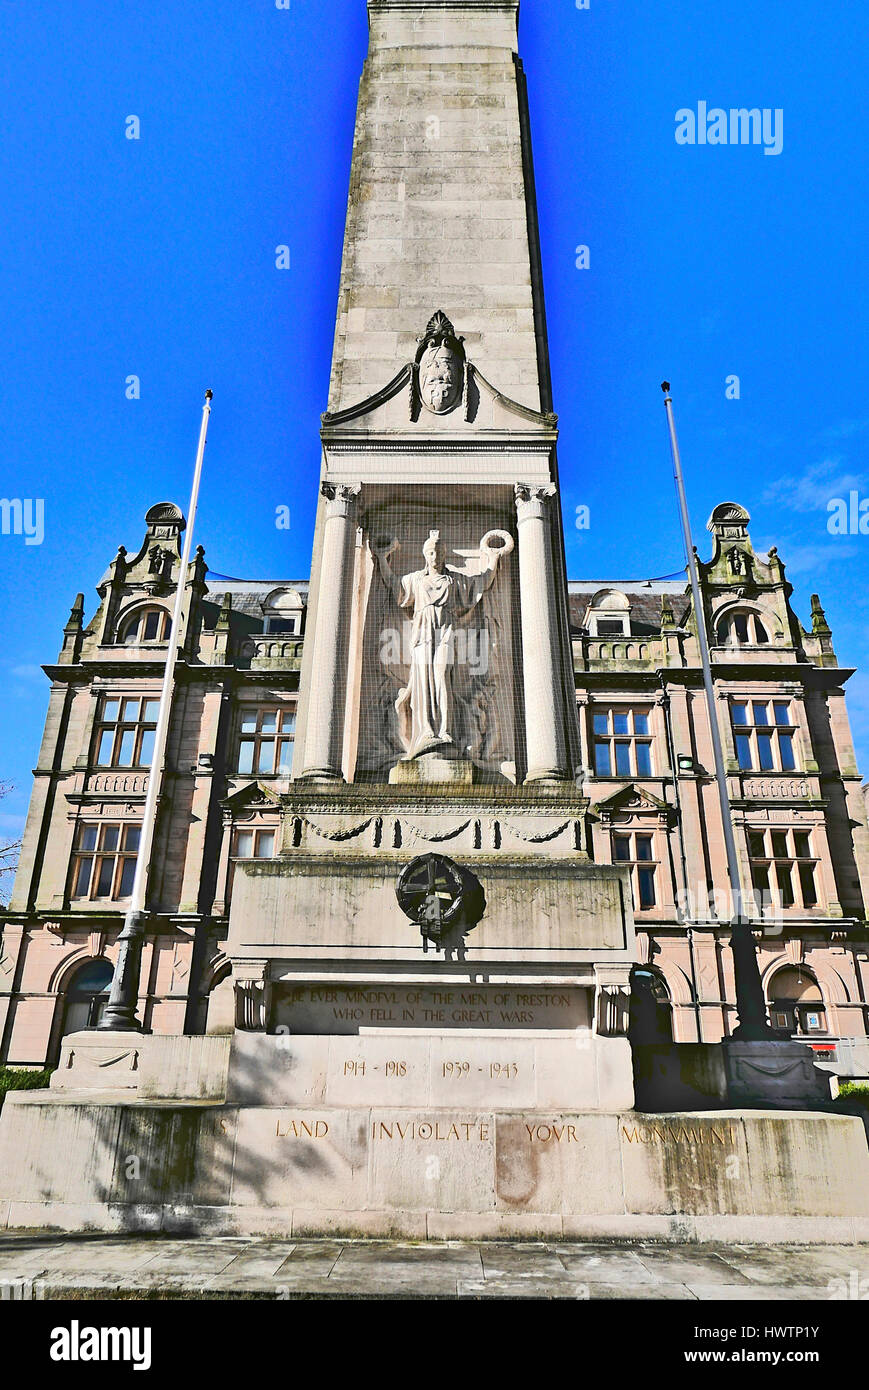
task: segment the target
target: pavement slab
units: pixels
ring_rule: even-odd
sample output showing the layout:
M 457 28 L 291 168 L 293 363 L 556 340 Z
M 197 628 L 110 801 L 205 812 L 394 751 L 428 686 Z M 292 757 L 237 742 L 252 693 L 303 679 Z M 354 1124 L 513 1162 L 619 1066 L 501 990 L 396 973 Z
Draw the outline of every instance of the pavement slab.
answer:
M 219 1237 L 184 1238 L 143 1235 L 73 1235 L 37 1233 L 4 1233 L 0 1238 L 0 1296 L 6 1298 L 275 1299 L 279 1300 L 530 1299 L 552 1300 L 781 1301 L 859 1297 L 869 1286 L 869 1245 L 762 1246 L 638 1241 L 412 1241 Z

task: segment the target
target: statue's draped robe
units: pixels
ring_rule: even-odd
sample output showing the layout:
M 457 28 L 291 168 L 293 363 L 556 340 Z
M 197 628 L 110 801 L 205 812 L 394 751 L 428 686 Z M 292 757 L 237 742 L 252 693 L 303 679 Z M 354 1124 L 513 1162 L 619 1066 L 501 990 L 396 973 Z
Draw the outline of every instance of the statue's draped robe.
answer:
M 454 652 L 454 634 L 456 626 L 477 604 L 492 582 L 493 574 L 488 570 L 479 575 L 467 575 L 448 567 L 442 574 L 421 570 L 403 576 L 397 586 L 396 599 L 403 609 L 412 610 L 411 651 L 408 684 L 400 693 L 395 706 L 406 759 L 453 744 L 455 712 L 451 670 Z

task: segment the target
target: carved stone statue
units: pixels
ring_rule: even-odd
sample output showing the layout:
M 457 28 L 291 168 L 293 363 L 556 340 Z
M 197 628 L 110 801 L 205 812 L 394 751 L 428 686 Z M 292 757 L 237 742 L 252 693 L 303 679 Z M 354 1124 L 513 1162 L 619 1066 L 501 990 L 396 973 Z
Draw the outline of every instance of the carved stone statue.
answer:
M 728 557 L 731 573 L 736 576 L 746 576 L 748 573 L 748 565 L 746 557 L 741 550 L 734 546 L 728 551 Z
M 399 606 L 412 614 L 408 684 L 401 690 L 395 704 L 405 761 L 436 750 L 444 757 L 457 757 L 454 723 L 455 710 L 452 686 L 455 631 L 493 584 L 500 558 L 513 550 L 513 541 L 507 532 L 488 532 L 480 542 L 481 573 L 470 575 L 445 564 L 445 549 L 438 530 L 432 530 L 422 549 L 426 568 L 398 577 L 390 568 L 389 557 L 397 547 L 397 541 L 373 550 L 384 582 Z

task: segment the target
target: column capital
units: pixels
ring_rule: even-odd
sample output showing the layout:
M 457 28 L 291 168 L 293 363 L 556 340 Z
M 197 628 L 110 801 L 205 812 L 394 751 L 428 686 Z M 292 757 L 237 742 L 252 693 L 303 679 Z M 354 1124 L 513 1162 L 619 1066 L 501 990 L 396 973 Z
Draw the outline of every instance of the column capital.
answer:
M 514 486 L 514 495 L 518 518 L 520 522 L 530 518 L 542 518 L 545 514 L 548 501 L 555 496 L 557 490 L 554 482 L 543 485 L 533 485 L 517 482 Z
M 340 484 L 334 484 L 327 481 L 322 481 L 320 490 L 327 503 L 326 512 L 327 517 L 349 517 L 352 513 L 357 498 L 361 490 L 361 482 L 350 485 Z

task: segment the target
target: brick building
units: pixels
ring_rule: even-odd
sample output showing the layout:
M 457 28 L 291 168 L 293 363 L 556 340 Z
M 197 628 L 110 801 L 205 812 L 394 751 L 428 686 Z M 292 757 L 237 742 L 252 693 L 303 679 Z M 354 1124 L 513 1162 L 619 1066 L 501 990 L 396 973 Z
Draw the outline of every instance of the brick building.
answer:
M 834 1057 L 843 1071 L 865 1072 L 869 987 L 865 918 L 869 878 L 869 830 L 842 689 L 852 672 L 839 666 L 820 601 L 813 597 L 810 628 L 796 618 L 781 558 L 753 551 L 744 508 L 722 503 L 711 517 L 712 553 L 701 572 L 737 839 L 756 932 L 764 985 L 775 1024 L 826 1049 L 840 1039 Z M 149 511 L 143 546 L 132 557 L 121 547 L 97 587 L 100 603 L 91 617 L 77 596 L 55 664 L 45 668 L 52 685 L 15 890 L 4 916 L 0 984 L 1 1060 L 29 1066 L 57 1060 L 61 1036 L 99 1017 L 132 877 L 184 521 L 177 507 L 162 503 Z M 690 593 L 684 581 L 568 582 L 580 745 L 575 783 L 587 801 L 583 850 L 596 862 L 630 865 L 640 958 L 635 974 L 636 1026 L 644 1034 L 713 1042 L 731 1031 L 735 1000 L 726 934 L 727 877 Z M 280 848 L 282 794 L 290 785 L 308 581 L 235 581 L 209 573 L 200 547 L 187 577 L 188 604 L 152 873 L 153 920 L 143 960 L 139 1017 L 155 1032 L 222 1030 L 233 1026 L 232 986 L 224 951 L 236 860 L 272 857 Z
M 327 415 L 323 417 L 323 475 L 309 591 L 308 580 L 235 581 L 209 571 L 200 547 L 185 579 L 187 603 L 150 882 L 150 920 L 140 979 L 139 1018 L 154 1033 L 230 1030 L 237 1006 L 226 947 L 237 863 L 272 857 L 320 831 L 289 792 L 300 685 L 298 773 L 366 783 L 366 826 L 398 773 L 412 780 L 395 726 L 395 692 L 377 662 L 376 641 L 394 589 L 383 583 L 384 536 L 417 565 L 427 537 L 442 536 L 452 554 L 495 567 L 488 539 L 501 537 L 504 560 L 489 616 L 504 636 L 491 689 L 464 687 L 473 734 L 456 761 L 483 790 L 470 820 L 487 818 L 488 849 L 500 849 L 496 781 L 508 783 L 530 819 L 557 781 L 565 824 L 515 837 L 569 856 L 630 869 L 639 947 L 633 974 L 634 1037 L 716 1041 L 733 1029 L 735 1002 L 727 928 L 727 876 L 694 614 L 686 584 L 566 580 L 527 93 L 517 42 L 516 0 L 369 0 L 370 46 L 360 89 Z M 712 549 L 701 575 L 736 831 L 767 997 L 776 1026 L 822 1045 L 842 1070 L 869 1074 L 869 979 L 865 927 L 869 871 L 867 819 L 844 700 L 851 669 L 840 669 L 818 598 L 806 629 L 794 613 L 782 559 L 753 551 L 744 508 L 723 502 L 711 516 Z M 133 557 L 121 546 L 99 584 L 96 611 L 77 596 L 56 662 L 18 873 L 3 928 L 0 962 L 0 1061 L 31 1066 L 57 1060 L 61 1036 L 96 1020 L 106 994 L 135 860 L 185 519 L 165 502 L 148 511 L 144 542 Z M 468 830 L 470 851 L 482 853 L 478 823 Z M 375 823 L 370 851 L 384 848 Z

